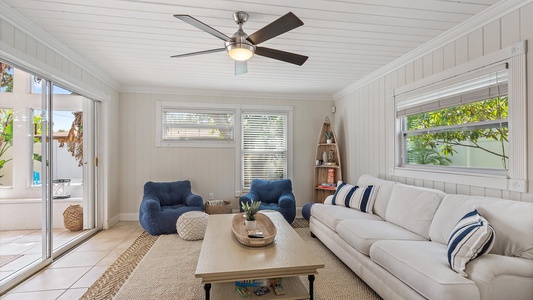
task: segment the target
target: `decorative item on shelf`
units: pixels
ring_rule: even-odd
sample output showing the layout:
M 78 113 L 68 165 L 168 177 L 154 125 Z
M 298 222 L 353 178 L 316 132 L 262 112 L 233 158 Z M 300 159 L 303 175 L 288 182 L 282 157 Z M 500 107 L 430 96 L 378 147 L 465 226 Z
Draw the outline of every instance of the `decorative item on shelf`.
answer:
M 258 212 L 261 201 L 257 201 L 251 200 L 251 202 L 240 203 L 242 208 L 245 213 L 245 229 L 249 231 L 257 229 L 255 214 Z
M 328 154 L 325 150 L 323 153 L 323 163 L 326 164 L 328 163 Z
M 331 144 L 332 142 L 333 132 L 331 131 L 326 131 L 325 134 L 326 138 L 326 142 L 327 144 Z
M 335 153 L 333 149 L 330 149 L 328 153 L 328 165 L 336 165 L 336 157 Z
M 335 169 L 331 168 L 328 168 L 327 171 L 327 183 L 331 185 L 332 187 L 333 185 L 335 181 L 334 182 L 335 174 Z

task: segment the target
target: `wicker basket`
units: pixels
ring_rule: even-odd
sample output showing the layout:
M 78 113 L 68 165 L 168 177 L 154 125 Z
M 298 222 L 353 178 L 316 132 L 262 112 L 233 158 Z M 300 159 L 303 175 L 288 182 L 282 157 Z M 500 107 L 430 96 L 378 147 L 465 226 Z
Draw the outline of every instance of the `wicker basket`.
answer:
M 231 201 L 224 200 L 224 205 L 209 205 L 209 201 L 205 203 L 204 208 L 206 213 L 211 214 L 227 214 L 232 213 Z
M 79 231 L 83 229 L 83 208 L 78 204 L 76 205 L 69 205 L 69 207 L 65 209 L 63 213 L 64 221 L 64 227 L 71 231 Z

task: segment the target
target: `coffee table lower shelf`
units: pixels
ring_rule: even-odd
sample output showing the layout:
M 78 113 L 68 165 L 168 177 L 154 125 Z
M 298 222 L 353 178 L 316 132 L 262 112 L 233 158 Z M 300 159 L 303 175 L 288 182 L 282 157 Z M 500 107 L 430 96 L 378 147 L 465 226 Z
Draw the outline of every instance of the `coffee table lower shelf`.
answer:
M 253 289 L 257 287 L 248 287 L 251 293 L 250 297 L 244 298 L 240 297 L 238 293 L 234 282 L 212 284 L 210 298 L 211 300 L 244 299 L 259 299 L 263 300 L 270 299 L 309 299 L 309 292 L 300 279 L 301 278 L 294 276 L 296 277 L 287 277 L 283 278 L 283 283 L 282 285 L 286 295 L 276 295 L 270 287 L 270 293 L 262 296 L 258 296 L 253 293 Z

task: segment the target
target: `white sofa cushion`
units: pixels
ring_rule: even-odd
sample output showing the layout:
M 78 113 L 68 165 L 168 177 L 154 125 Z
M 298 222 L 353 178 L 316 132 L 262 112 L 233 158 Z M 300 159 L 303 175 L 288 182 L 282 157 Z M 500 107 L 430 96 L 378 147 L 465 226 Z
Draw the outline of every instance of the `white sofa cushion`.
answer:
M 371 214 L 364 213 L 357 210 L 344 207 L 345 206 L 327 205 L 318 203 L 311 206 L 311 217 L 316 219 L 324 224 L 334 231 L 336 231 L 337 226 L 340 221 L 348 219 L 357 219 L 378 220 L 382 220 L 379 216 Z
M 488 252 L 492 247 L 494 243 L 494 230 L 488 221 L 479 214 L 475 209 L 461 218 L 453 229 L 447 244 L 447 256 L 449 264 L 453 270 L 466 277 L 467 275 L 464 271 L 466 264 L 470 261 L 483 254 Z
M 427 241 L 396 241 L 391 240 L 374 242 L 370 250 L 370 258 L 425 297 L 429 299 L 449 300 L 466 299 L 480 299 L 479 289 L 474 282 L 458 274 L 449 268 L 446 258 L 446 246 L 441 244 Z
M 403 228 L 388 222 L 372 220 L 355 219 L 354 219 L 340 221 L 336 230 L 340 237 L 341 237 L 354 248 L 360 252 L 368 256 L 371 248 L 372 244 L 380 240 L 413 240 L 422 241 L 427 240 L 422 237 Z
M 373 212 L 382 218 L 385 218 L 385 214 L 392 191 L 393 188 L 396 184 L 396 182 L 384 180 L 368 175 L 363 175 L 358 179 L 357 185 L 363 186 L 367 186 L 371 185 L 375 186 L 379 186 L 379 192 L 376 196 L 376 199 L 374 205 Z
M 379 188 L 378 186 L 356 186 L 339 181 L 335 192 L 332 198 L 327 197 L 323 204 L 329 204 L 343 206 L 359 210 L 359 211 L 371 214 L 373 213 L 372 211 L 377 193 Z
M 498 299 L 529 300 L 533 299 L 533 260 L 523 258 L 489 254 L 486 254 L 479 257 L 467 264 L 465 271 L 468 275 L 468 278 L 474 281 L 480 290 L 481 299 Z
M 475 208 L 489 221 L 495 230 L 496 236 L 493 248 L 489 253 L 533 259 L 533 203 L 499 199 L 493 198 L 458 195 L 446 195 L 434 216 L 430 229 L 430 239 L 434 241 L 445 244 L 453 229 L 457 220 L 467 213 Z
M 393 188 L 389 204 L 385 216 L 385 220 L 395 224 L 422 236 L 429 240 L 429 229 L 434 215 L 439 205 L 445 194 L 441 191 L 430 189 L 411 186 L 400 184 L 396 184 Z

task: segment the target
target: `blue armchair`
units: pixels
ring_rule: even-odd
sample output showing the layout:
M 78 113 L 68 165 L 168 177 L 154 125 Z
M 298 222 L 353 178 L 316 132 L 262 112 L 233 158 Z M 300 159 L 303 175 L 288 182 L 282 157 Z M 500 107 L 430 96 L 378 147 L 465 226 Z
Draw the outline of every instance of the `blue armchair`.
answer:
M 274 180 L 269 180 L 253 179 L 251 185 L 250 191 L 245 195 L 240 198 L 240 208 L 242 204 L 248 202 L 252 200 L 261 202 L 259 210 L 276 210 L 282 214 L 289 224 L 293 222 L 296 215 L 296 209 L 295 198 L 292 192 L 292 183 L 290 179 Z M 243 211 L 241 207 L 241 212 Z
M 154 235 L 167 234 L 176 233 L 176 224 L 177 220 L 183 213 L 191 211 L 203 211 L 204 207 L 202 197 L 191 192 L 191 185 L 188 179 L 183 181 L 169 182 L 147 182 L 144 186 L 144 193 L 139 212 L 139 220 L 141 225 L 149 234 Z

